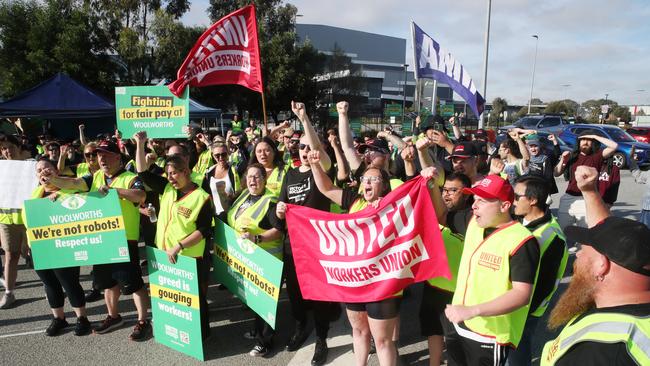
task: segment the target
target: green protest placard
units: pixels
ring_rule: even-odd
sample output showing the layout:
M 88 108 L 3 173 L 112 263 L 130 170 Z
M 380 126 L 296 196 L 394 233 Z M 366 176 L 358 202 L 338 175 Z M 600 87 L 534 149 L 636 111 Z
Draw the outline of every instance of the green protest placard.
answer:
M 145 130 L 150 138 L 182 138 L 187 136 L 183 131 L 183 126 L 189 125 L 189 101 L 188 97 L 189 89 L 186 89 L 181 99 L 172 94 L 166 86 L 136 86 L 132 87 L 115 87 L 116 116 L 118 128 L 124 137 L 129 138 L 136 132 Z
M 53 202 L 48 198 L 25 200 L 25 212 L 27 235 L 31 249 L 35 270 L 123 262 L 129 261 L 129 254 L 121 209 L 117 193 L 110 189 L 107 195 L 96 192 L 80 194 L 65 195 Z
M 215 231 L 215 247 L 213 260 L 214 264 L 214 274 L 219 281 L 226 286 L 229 290 L 267 322 L 271 327 L 275 328 L 277 305 L 280 290 L 283 262 L 250 241 L 241 239 L 231 227 L 218 220 Z
M 166 252 L 152 247 L 146 247 L 147 254 L 154 336 L 157 342 L 175 350 L 203 361 L 204 359 L 202 339 L 199 294 L 199 288 L 196 259 L 190 257 L 179 255 L 175 264 L 170 263 Z

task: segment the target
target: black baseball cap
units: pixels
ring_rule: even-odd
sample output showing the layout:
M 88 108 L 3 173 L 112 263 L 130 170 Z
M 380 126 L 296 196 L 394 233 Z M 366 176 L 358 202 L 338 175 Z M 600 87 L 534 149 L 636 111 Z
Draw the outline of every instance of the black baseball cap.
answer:
M 389 154 L 389 146 L 386 140 L 379 138 L 369 140 L 367 143 L 366 143 L 359 146 L 358 151 L 361 153 L 365 153 L 365 151 L 369 149 L 375 151 L 385 154 Z
M 475 144 L 472 142 L 463 141 L 458 143 L 455 145 L 452 154 L 447 158 L 451 159 L 456 157 L 465 159 L 478 156 L 478 151 Z
M 563 229 L 568 239 L 582 244 L 590 246 L 613 262 L 633 272 L 646 276 L 650 276 L 650 234 L 650 229 L 642 223 L 624 218 L 610 216 L 597 225 L 591 228 L 586 228 L 574 226 L 569 226 Z

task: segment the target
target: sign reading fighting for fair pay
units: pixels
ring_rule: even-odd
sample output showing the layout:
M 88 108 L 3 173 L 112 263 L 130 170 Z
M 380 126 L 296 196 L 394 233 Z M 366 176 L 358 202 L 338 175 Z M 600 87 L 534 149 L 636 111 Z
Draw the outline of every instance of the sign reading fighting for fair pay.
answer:
M 128 138 L 138 131 L 146 131 L 148 136 L 152 138 L 183 138 L 187 136 L 183 131 L 183 126 L 187 126 L 189 122 L 189 108 L 188 89 L 185 90 L 181 98 L 174 96 L 166 86 L 137 86 L 133 87 L 115 87 L 116 116 L 118 128 L 122 135 Z
M 64 195 L 53 201 L 47 198 L 35 199 L 25 201 L 25 215 L 28 241 L 31 249 L 35 270 L 123 262 L 129 261 L 129 254 L 121 209 L 115 190 L 110 190 L 106 196 L 98 192 Z

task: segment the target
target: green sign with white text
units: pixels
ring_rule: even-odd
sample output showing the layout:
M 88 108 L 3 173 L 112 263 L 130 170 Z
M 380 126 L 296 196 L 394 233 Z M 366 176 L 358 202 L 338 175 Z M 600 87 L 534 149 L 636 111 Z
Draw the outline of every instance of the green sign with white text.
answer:
M 35 270 L 124 262 L 129 261 L 129 254 L 121 209 L 115 190 L 109 190 L 107 196 L 97 192 L 63 195 L 55 201 L 45 198 L 26 200 L 24 205 L 28 240 L 30 244 Z
M 189 125 L 189 87 L 184 92 L 181 99 L 172 94 L 166 86 L 134 86 L 132 87 L 115 87 L 116 118 L 118 129 L 125 138 L 129 138 L 139 131 L 146 131 L 149 138 L 184 138 L 188 136 L 183 131 L 183 127 Z
M 216 220 L 214 257 L 213 258 L 215 277 L 235 295 L 268 323 L 271 327 L 275 329 L 276 314 L 281 282 L 283 262 L 248 240 L 241 239 L 234 229 L 219 220 Z
M 156 341 L 170 348 L 203 361 L 204 357 L 202 340 L 198 277 L 197 270 L 197 259 L 178 254 L 175 265 L 170 262 L 166 252 L 152 247 L 146 247 L 147 255 L 154 337 Z

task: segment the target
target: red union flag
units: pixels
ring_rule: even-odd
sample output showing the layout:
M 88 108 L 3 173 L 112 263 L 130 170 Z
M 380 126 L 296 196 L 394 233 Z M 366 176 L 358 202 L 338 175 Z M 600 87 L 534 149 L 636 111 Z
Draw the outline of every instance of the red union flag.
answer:
M 425 178 L 419 177 L 402 185 L 381 200 L 377 209 L 370 207 L 353 214 L 338 215 L 301 206 L 289 205 L 286 215 L 292 250 L 301 291 L 304 298 L 314 300 L 344 302 L 365 302 L 378 301 L 389 297 L 411 284 L 435 277 L 450 277 L 444 246 Z
M 238 84 L 261 93 L 263 92 L 255 9 L 253 5 L 249 5 L 232 13 L 221 19 L 204 32 L 192 49 L 178 71 L 176 80 L 167 86 L 173 94 L 180 97 L 187 85 L 200 87 L 202 86 L 228 84 Z

